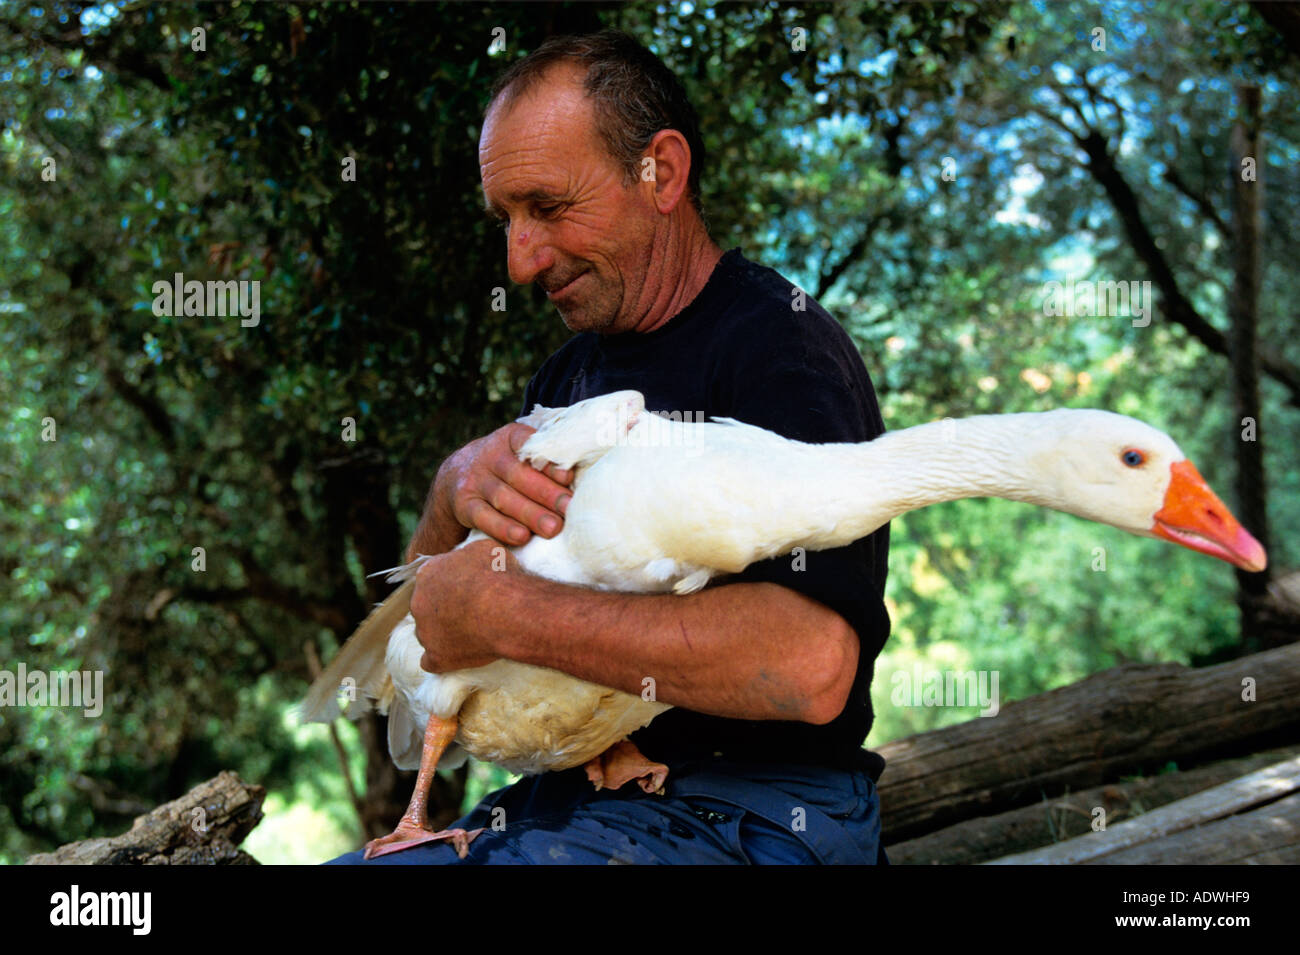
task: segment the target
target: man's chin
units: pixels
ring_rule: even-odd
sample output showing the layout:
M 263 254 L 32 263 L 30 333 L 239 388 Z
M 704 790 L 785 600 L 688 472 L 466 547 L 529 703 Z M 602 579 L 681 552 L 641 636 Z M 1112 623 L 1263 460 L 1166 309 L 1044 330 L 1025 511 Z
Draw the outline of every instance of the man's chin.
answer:
M 605 334 L 610 332 L 613 324 L 614 318 L 601 314 L 593 314 L 590 310 L 580 307 L 561 309 L 557 306 L 557 310 L 566 328 L 575 333 L 586 332 L 593 332 L 599 334 Z

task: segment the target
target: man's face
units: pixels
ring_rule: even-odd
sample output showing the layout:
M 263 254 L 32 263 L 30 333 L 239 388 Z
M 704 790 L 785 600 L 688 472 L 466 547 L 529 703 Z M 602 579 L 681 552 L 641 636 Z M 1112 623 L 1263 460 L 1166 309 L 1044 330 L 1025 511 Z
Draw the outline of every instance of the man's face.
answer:
M 608 333 L 632 330 L 651 306 L 646 282 L 656 230 L 662 219 L 652 203 L 653 184 L 637 181 L 625 187 L 622 170 L 610 158 L 597 132 L 592 106 L 581 89 L 581 72 L 562 66 L 555 69 L 532 90 L 504 109 L 494 107 L 485 119 L 479 150 L 482 183 L 489 212 L 506 223 L 509 277 L 519 285 L 538 281 L 571 330 Z

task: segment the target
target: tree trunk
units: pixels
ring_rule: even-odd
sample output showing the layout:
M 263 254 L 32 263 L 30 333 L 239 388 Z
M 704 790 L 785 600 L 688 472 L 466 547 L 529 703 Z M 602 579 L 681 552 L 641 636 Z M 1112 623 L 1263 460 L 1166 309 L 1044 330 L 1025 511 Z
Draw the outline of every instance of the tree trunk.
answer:
M 1261 93 L 1257 86 L 1238 86 L 1238 116 L 1231 133 L 1231 161 L 1234 283 L 1229 309 L 1231 327 L 1228 339 L 1236 428 L 1242 429 L 1237 458 L 1237 507 L 1240 520 L 1267 550 L 1269 542 L 1260 409 L 1257 331 L 1257 310 L 1260 281 L 1259 220 L 1263 185 L 1259 178 L 1262 168 L 1259 130 Z M 1238 601 L 1242 616 L 1242 647 L 1247 651 L 1259 650 L 1261 605 L 1267 595 L 1269 570 L 1255 573 L 1237 569 Z
M 1300 57 L 1300 6 L 1294 2 L 1276 2 L 1276 0 L 1250 0 L 1250 4 L 1255 11 L 1285 39 L 1287 47 L 1293 55 Z

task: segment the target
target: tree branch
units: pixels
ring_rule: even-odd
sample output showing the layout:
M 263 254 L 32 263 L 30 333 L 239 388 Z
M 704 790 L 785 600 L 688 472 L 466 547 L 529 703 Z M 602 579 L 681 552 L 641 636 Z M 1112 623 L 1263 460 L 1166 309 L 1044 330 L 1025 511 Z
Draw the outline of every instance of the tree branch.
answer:
M 1230 229 L 1222 219 L 1209 200 L 1203 193 L 1196 192 L 1181 176 L 1173 166 L 1166 166 L 1163 178 L 1180 193 L 1194 203 L 1203 215 L 1213 223 L 1222 236 L 1226 238 L 1231 236 Z
M 338 733 L 335 721 L 331 721 L 328 726 L 330 736 L 350 800 L 357 814 L 359 824 L 364 835 L 365 815 L 365 806 L 353 783 L 350 771 L 348 756 Z M 313 682 L 322 676 L 323 670 L 319 655 L 313 642 L 308 640 L 303 644 L 309 675 Z
M 147 394 L 128 381 L 122 373 L 105 359 L 101 357 L 100 366 L 106 380 L 117 394 L 140 412 L 159 437 L 164 447 L 170 454 L 176 452 L 176 433 L 172 420 L 161 404 L 154 396 Z
M 872 218 L 867 224 L 862 234 L 842 257 L 828 269 L 823 266 L 814 297 L 819 300 L 825 295 L 853 264 L 865 255 L 881 225 L 894 222 L 894 213 L 892 209 Z
M 1136 195 L 1118 169 L 1104 136 L 1092 127 L 1082 136 L 1077 135 L 1063 119 L 1037 107 L 1030 107 L 1031 111 L 1065 131 L 1077 143 L 1088 159 L 1086 168 L 1100 186 L 1119 216 L 1126 235 L 1136 255 L 1146 266 L 1163 297 L 1162 305 L 1165 315 L 1208 349 L 1226 357 L 1229 353 L 1227 337 L 1203 317 L 1182 293 L 1171 265 L 1157 244 L 1142 215 Z M 1289 391 L 1289 403 L 1300 408 L 1300 368 L 1274 352 L 1259 349 L 1260 368 Z M 1079 115 L 1078 105 L 1051 83 L 1053 91 Z

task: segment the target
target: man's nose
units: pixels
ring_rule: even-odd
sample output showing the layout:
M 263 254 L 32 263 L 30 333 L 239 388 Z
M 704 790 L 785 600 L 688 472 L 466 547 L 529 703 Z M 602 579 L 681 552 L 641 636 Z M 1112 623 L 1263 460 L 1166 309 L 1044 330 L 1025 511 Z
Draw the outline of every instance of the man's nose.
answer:
M 522 223 L 518 229 L 512 227 L 508 235 L 508 271 L 511 281 L 521 286 L 534 282 L 539 274 L 554 266 L 554 252 L 544 237 L 543 231 L 535 228 L 536 223 Z

